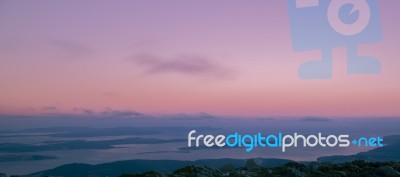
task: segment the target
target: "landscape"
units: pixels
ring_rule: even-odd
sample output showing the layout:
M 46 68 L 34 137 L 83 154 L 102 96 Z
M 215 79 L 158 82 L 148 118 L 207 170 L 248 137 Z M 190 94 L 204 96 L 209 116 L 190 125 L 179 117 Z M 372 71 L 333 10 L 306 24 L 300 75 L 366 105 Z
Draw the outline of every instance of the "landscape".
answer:
M 0 177 L 400 177 L 400 62 L 399 58 L 400 24 L 400 0 L 134 0 L 37 0 L 33 1 L 13 0 L 0 0 Z
M 8 124 L 16 127 L 2 127 L 0 139 L 0 166 L 1 172 L 8 175 L 31 176 L 161 176 L 279 176 L 292 176 L 297 173 L 308 176 L 319 176 L 321 171 L 325 174 L 331 173 L 338 175 L 340 171 L 350 173 L 346 176 L 355 176 L 354 165 L 360 168 L 376 168 L 367 174 L 385 176 L 393 167 L 393 173 L 398 172 L 400 157 L 400 133 L 398 127 L 400 119 L 394 118 L 372 118 L 360 120 L 356 118 L 334 119 L 326 117 L 292 117 L 275 119 L 270 117 L 246 119 L 238 117 L 223 117 L 204 113 L 183 115 L 150 115 L 142 114 L 133 118 L 123 117 L 119 114 L 105 117 L 101 114 L 96 116 L 92 115 L 70 115 L 66 118 L 59 115 L 52 115 L 47 118 L 34 118 L 37 124 L 33 124 L 18 130 L 18 122 L 27 122 L 33 117 L 22 117 L 17 121 L 9 117 Z M 324 127 L 324 132 L 336 134 L 345 132 L 354 135 L 358 133 L 363 136 L 374 135 L 379 135 L 383 137 L 385 146 L 375 148 L 339 148 L 325 149 L 316 147 L 311 151 L 304 147 L 291 148 L 285 153 L 273 148 L 260 148 L 248 153 L 242 148 L 210 147 L 191 148 L 187 146 L 187 135 L 190 130 L 195 129 L 199 132 L 205 132 L 213 134 L 226 133 L 235 131 L 248 132 L 269 132 L 274 133 L 284 128 L 286 133 L 298 131 L 312 133 L 319 131 L 314 127 Z M 41 121 L 47 122 L 49 128 L 37 128 Z M 370 129 L 377 124 L 382 124 L 381 128 Z M 78 122 L 81 126 L 77 127 L 72 125 Z M 286 125 L 288 121 L 297 126 Z M 129 124 L 137 126 L 123 126 Z M 58 122 L 63 122 L 62 127 Z M 247 122 L 245 127 L 242 122 Z

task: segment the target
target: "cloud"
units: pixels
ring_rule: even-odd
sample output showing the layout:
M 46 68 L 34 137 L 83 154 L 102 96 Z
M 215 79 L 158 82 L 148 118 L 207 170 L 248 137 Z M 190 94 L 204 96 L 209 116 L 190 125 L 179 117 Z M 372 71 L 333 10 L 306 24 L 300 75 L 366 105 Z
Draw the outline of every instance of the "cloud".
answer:
M 202 113 L 190 114 L 178 114 L 164 115 L 160 117 L 171 120 L 186 121 L 210 121 L 217 120 L 220 118 L 218 117 L 207 113 L 201 112 Z
M 73 108 L 74 113 L 75 112 L 82 113 L 87 115 L 91 115 L 95 114 L 95 112 L 89 109 L 83 108 Z
M 58 110 L 57 107 L 53 106 L 45 106 L 47 107 L 43 107 L 42 110 L 45 111 L 57 111 Z
M 305 117 L 300 120 L 305 121 L 310 121 L 319 122 L 332 121 L 332 119 L 325 117 L 320 117 L 308 116 L 310 117 Z
M 93 54 L 93 50 L 83 45 L 73 41 L 61 39 L 50 39 L 52 40 L 48 40 L 48 42 L 57 48 L 66 53 L 75 57 L 86 57 L 92 54 Z
M 106 110 L 99 113 L 97 113 L 101 116 L 106 117 L 127 118 L 144 118 L 148 116 L 142 113 L 130 110 L 118 110 L 106 109 Z
M 209 58 L 196 55 L 181 55 L 176 57 L 170 58 L 165 59 L 157 56 L 146 54 L 141 54 L 135 56 L 131 58 L 135 63 L 145 68 L 145 73 L 151 74 L 175 73 L 193 76 L 205 76 L 222 79 L 233 79 L 236 77 L 236 73 L 232 70 L 221 66 L 213 61 Z

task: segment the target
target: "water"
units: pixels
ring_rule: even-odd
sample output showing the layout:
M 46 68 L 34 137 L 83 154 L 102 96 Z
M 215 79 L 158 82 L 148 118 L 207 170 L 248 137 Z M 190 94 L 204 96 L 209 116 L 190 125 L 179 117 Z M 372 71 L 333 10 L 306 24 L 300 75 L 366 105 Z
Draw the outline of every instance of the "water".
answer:
M 7 153 L 3 152 L 0 155 L 41 155 L 56 156 L 57 159 L 30 161 L 0 162 L 0 171 L 9 175 L 14 174 L 19 175 L 32 173 L 71 163 L 77 163 L 98 164 L 123 160 L 142 159 L 164 159 L 187 160 L 230 158 L 238 159 L 259 158 L 274 158 L 289 159 L 299 161 L 313 161 L 322 156 L 339 155 L 350 155 L 370 150 L 371 148 L 351 146 L 347 148 L 323 148 L 319 147 L 311 148 L 290 148 L 284 153 L 278 148 L 256 148 L 248 153 L 242 148 L 198 149 L 188 152 L 179 150 L 178 148 L 187 147 L 187 142 L 179 142 L 175 143 L 153 144 L 123 144 L 115 145 L 110 149 L 92 149 L 64 150 L 62 149 L 51 151 Z M 355 120 L 348 122 L 335 121 L 329 122 L 299 122 L 275 121 L 249 122 L 244 123 L 240 121 L 233 123 L 230 121 L 225 124 L 213 124 L 222 130 L 206 131 L 198 131 L 198 134 L 202 133 L 211 134 L 224 134 L 236 132 L 246 133 L 267 132 L 273 133 L 282 132 L 297 132 L 305 134 L 322 132 L 325 134 L 338 134 L 345 133 L 354 136 L 380 136 L 396 134 L 400 134 L 398 127 L 399 120 L 375 120 L 365 121 Z M 46 141 L 70 141 L 75 140 L 96 141 L 100 141 L 120 139 L 136 137 L 146 138 L 169 139 L 177 138 L 186 140 L 188 131 L 169 131 L 161 134 L 147 135 L 104 136 L 88 137 L 52 137 L 49 132 L 45 133 L 2 133 L 0 137 L 0 144 L 9 143 L 13 143 L 34 144 L 38 145 Z M 188 123 L 190 126 L 195 124 Z

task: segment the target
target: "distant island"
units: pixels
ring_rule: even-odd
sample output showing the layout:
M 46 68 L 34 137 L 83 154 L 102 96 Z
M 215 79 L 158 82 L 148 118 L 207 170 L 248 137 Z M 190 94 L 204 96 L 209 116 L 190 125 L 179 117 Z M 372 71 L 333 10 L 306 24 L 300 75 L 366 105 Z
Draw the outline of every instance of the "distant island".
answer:
M 6 162 L 23 161 L 28 161 L 43 160 L 52 159 L 56 159 L 58 158 L 54 156 L 38 155 L 21 155 L 12 154 L 8 155 L 0 155 L 0 163 L 2 162 Z
M 89 166 L 75 165 L 71 164 L 69 171 L 62 172 L 61 169 L 55 169 L 52 171 L 53 175 L 49 175 L 48 173 L 39 173 L 23 176 L 26 177 L 42 177 L 53 176 L 76 177 L 104 177 L 108 176 L 131 177 L 400 177 L 400 162 L 367 162 L 363 160 L 357 160 L 340 164 L 324 162 L 310 162 L 306 163 L 290 162 L 284 164 L 276 167 L 264 167 L 256 163 L 257 159 L 251 159 L 246 161 L 243 166 L 237 167 L 233 164 L 229 163 L 219 168 L 206 166 L 198 166 L 192 165 L 177 169 L 171 172 L 150 171 L 139 173 L 112 174 L 111 171 L 106 168 L 101 170 L 92 168 Z M 0 173 L 0 177 L 8 177 L 4 174 Z M 84 168 L 89 171 L 81 173 Z M 122 163 L 120 167 L 124 168 Z M 138 163 L 136 167 L 141 166 Z M 17 176 L 10 176 L 13 177 L 19 177 Z M 164 164 L 168 166 L 167 163 Z
M 95 165 L 74 163 L 60 166 L 56 168 L 43 171 L 27 175 L 25 177 L 60 176 L 73 177 L 78 176 L 111 176 L 116 177 L 121 175 L 125 177 L 134 176 L 201 176 L 226 176 L 228 171 L 230 176 L 238 176 L 252 174 L 256 176 L 289 176 L 304 177 L 317 176 L 321 177 L 325 176 L 342 177 L 361 176 L 359 177 L 372 176 L 387 176 L 400 177 L 399 170 L 400 172 L 400 135 L 394 135 L 385 137 L 385 146 L 368 151 L 348 156 L 331 156 L 321 157 L 315 162 L 296 162 L 285 159 L 266 159 L 262 158 L 250 159 L 211 159 L 191 161 L 167 160 L 131 160 L 114 162 Z
M 343 164 L 321 163 L 314 162 L 306 164 L 294 162 L 291 162 L 281 166 L 272 168 L 262 167 L 258 165 L 252 160 L 248 160 L 244 166 L 239 168 L 234 168 L 230 163 L 219 169 L 208 167 L 187 166 L 183 168 L 178 169 L 171 173 L 163 173 L 152 171 L 144 173 L 134 174 L 124 174 L 119 177 L 400 177 L 400 162 L 366 162 L 361 160 L 357 161 L 349 162 Z

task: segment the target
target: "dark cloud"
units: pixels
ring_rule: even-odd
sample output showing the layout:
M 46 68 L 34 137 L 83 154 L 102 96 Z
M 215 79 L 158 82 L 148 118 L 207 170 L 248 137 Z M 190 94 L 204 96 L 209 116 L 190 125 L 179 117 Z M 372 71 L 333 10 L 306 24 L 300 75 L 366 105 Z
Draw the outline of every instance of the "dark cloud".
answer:
M 310 121 L 319 122 L 332 121 L 332 119 L 325 117 L 320 117 L 308 116 L 310 117 L 305 117 L 300 120 L 305 121 Z
M 116 110 L 109 108 L 104 109 L 106 110 L 100 111 L 95 111 L 91 109 L 85 108 L 74 108 L 72 109 L 76 114 L 71 115 L 74 117 L 78 116 L 79 117 L 86 117 L 105 118 L 132 118 L 136 119 L 149 118 L 152 116 L 135 111 L 131 110 Z
M 89 109 L 83 108 L 74 108 L 73 111 L 80 113 L 82 113 L 88 115 L 92 115 L 96 113 L 96 112 L 93 111 Z
M 166 119 L 173 120 L 193 121 L 201 121 L 205 120 L 206 121 L 210 121 L 219 119 L 218 117 L 207 113 L 205 113 L 201 112 L 203 113 L 191 114 L 176 114 L 160 116 Z
M 140 54 L 142 55 L 137 55 L 131 58 L 135 63 L 145 68 L 145 72 L 149 74 L 175 73 L 194 76 L 207 76 L 222 79 L 233 79 L 236 77 L 236 73 L 232 70 L 221 66 L 213 61 L 209 58 L 196 55 L 182 55 L 175 57 L 167 59 L 158 57 L 153 55 L 145 54 Z
M 98 113 L 100 116 L 109 117 L 129 118 L 145 118 L 146 116 L 146 115 L 139 112 L 134 111 L 130 110 L 118 110 L 106 109 L 106 110 L 99 113 Z
M 45 106 L 47 107 L 43 107 L 42 110 L 45 111 L 57 111 L 57 107 L 53 106 Z
M 61 39 L 52 39 L 47 41 L 49 42 L 49 43 L 58 48 L 69 55 L 71 55 L 75 57 L 86 57 L 92 54 L 93 53 L 92 49 L 89 48 L 83 45 L 73 41 Z

